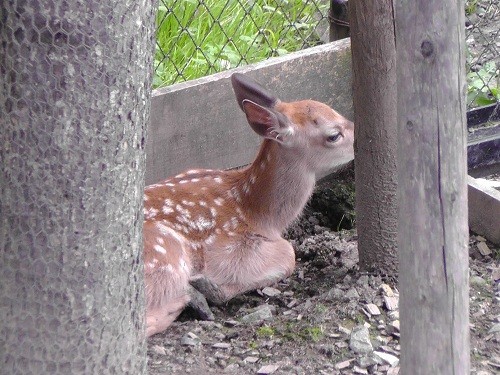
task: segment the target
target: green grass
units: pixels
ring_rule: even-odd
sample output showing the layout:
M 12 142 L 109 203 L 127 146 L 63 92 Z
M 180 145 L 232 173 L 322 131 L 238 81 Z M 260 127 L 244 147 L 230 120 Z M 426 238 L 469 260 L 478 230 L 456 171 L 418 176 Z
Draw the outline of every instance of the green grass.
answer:
M 314 30 L 318 22 L 316 16 L 318 5 L 324 15 L 328 7 L 328 1 L 318 1 L 317 5 L 311 1 L 293 0 L 240 0 L 241 3 L 236 0 L 160 0 L 156 19 L 157 29 L 157 42 L 154 65 L 155 73 L 153 84 L 155 88 L 182 81 L 196 78 L 242 65 L 253 63 L 301 49 L 307 46 L 318 44 L 319 39 Z

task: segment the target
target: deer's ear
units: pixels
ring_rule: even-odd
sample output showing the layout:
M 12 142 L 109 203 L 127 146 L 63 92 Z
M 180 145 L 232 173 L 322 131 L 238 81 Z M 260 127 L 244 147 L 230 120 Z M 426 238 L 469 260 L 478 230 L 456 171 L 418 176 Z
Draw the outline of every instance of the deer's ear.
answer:
M 273 108 L 276 103 L 278 102 L 278 98 L 263 87 L 259 83 L 240 73 L 234 73 L 231 77 L 232 86 L 236 96 L 238 104 L 242 110 L 243 108 L 243 100 L 249 100 L 262 106 L 269 108 Z
M 255 132 L 262 137 L 274 140 L 280 143 L 285 143 L 287 135 L 293 134 L 293 128 L 290 126 L 286 116 L 278 112 L 260 105 L 248 99 L 244 99 L 242 102 L 242 107 L 245 114 L 250 125 Z

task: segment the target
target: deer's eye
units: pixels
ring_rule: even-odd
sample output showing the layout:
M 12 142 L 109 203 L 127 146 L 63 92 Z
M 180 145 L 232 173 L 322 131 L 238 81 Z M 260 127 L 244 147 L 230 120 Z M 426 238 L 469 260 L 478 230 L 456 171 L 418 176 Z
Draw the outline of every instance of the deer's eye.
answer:
M 334 143 L 339 140 L 342 136 L 343 135 L 339 132 L 340 133 L 333 134 L 327 137 L 327 142 L 330 143 Z

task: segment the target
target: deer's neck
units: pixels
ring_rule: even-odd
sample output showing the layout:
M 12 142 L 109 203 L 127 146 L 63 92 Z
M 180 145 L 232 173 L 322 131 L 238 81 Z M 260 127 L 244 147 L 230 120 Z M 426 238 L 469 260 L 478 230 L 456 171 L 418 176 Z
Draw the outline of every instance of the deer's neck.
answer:
M 308 170 L 304 158 L 295 151 L 285 149 L 273 141 L 265 140 L 261 146 L 260 150 L 254 162 L 240 174 L 239 187 L 242 193 L 242 206 L 252 222 L 262 230 L 281 234 L 294 219 L 300 214 L 307 202 L 313 190 L 315 182 L 315 174 Z

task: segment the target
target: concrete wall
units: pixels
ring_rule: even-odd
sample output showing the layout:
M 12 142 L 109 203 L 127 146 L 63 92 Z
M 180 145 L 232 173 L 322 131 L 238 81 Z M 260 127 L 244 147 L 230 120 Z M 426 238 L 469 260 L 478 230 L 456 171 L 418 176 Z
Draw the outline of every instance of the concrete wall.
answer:
M 236 71 L 246 73 L 276 94 L 281 100 L 288 101 L 303 99 L 313 99 L 327 103 L 348 118 L 352 119 L 351 64 L 350 41 L 346 39 L 294 53 L 267 61 L 227 71 L 203 78 L 174 85 L 154 91 L 152 101 L 151 117 L 146 144 L 146 184 L 153 183 L 189 168 L 234 168 L 251 162 L 259 143 L 259 139 L 247 124 L 244 115 L 239 108 L 234 97 L 230 82 L 230 75 Z

